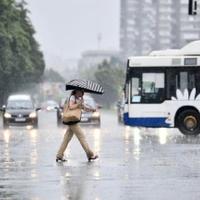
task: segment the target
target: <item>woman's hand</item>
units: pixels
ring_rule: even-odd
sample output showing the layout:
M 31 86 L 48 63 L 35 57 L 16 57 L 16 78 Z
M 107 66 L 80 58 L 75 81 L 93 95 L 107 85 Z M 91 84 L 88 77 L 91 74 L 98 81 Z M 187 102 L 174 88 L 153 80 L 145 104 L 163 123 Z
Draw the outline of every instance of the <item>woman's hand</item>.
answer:
M 84 107 L 83 100 L 79 100 L 77 103 L 78 108 L 83 109 Z
M 71 110 L 79 108 L 79 109 L 83 109 L 83 101 L 81 100 L 77 101 L 79 102 L 71 101 L 70 100 L 69 107 Z
M 98 110 L 95 109 L 91 109 L 92 112 L 96 112 Z

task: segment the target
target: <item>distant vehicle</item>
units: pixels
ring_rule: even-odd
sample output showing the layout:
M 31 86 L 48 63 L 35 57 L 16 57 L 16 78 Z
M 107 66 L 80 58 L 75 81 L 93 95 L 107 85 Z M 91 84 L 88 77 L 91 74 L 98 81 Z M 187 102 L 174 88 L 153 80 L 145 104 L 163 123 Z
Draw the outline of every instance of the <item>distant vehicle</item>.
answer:
M 58 126 L 63 124 L 62 123 L 63 110 L 66 99 L 64 98 L 63 97 L 60 101 L 59 106 L 57 109 L 57 124 Z
M 125 124 L 131 126 L 156 127 L 177 127 L 184 135 L 198 135 L 200 132 L 200 86 L 199 82 L 200 78 L 200 41 L 195 41 L 178 50 L 153 51 L 149 56 L 138 56 L 129 58 L 127 67 L 125 88 L 125 98 L 124 121 Z
M 117 103 L 117 118 L 119 123 L 123 123 L 123 119 L 124 109 L 125 102 L 124 99 L 120 99 Z
M 57 102 L 53 100 L 48 100 L 42 103 L 42 109 L 46 111 L 56 111 L 59 106 Z
M 88 107 L 92 107 L 90 108 L 96 109 L 96 112 L 89 112 L 83 111 L 81 117 L 81 123 L 92 124 L 96 125 L 100 125 L 101 121 L 101 118 L 99 108 L 102 107 L 98 105 L 93 98 L 94 97 L 88 96 L 84 96 L 84 104 Z
M 3 111 L 3 127 L 6 128 L 10 126 L 8 125 L 31 125 L 34 127 L 38 127 L 38 116 L 37 111 L 41 109 L 39 108 L 35 108 L 34 104 L 30 95 L 21 94 L 17 94 L 15 95 L 11 95 L 8 97 L 6 105 L 2 106 L 1 111 Z

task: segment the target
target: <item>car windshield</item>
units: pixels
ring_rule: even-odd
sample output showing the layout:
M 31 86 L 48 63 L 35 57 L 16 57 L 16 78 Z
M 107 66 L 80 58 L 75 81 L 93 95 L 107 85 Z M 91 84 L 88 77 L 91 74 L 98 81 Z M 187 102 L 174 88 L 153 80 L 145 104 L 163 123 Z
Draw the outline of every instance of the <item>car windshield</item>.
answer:
M 93 108 L 97 108 L 96 107 L 95 101 L 91 98 L 92 99 L 88 98 L 85 98 L 84 101 L 85 105 Z
M 54 101 L 47 101 L 46 104 L 48 106 L 58 106 L 58 104 Z
M 31 101 L 25 100 L 15 100 L 11 101 L 8 101 L 7 108 L 8 109 L 33 109 L 33 105 Z
M 64 99 L 61 99 L 60 104 L 60 106 L 64 106 L 65 102 L 66 102 L 66 98 L 62 98 Z

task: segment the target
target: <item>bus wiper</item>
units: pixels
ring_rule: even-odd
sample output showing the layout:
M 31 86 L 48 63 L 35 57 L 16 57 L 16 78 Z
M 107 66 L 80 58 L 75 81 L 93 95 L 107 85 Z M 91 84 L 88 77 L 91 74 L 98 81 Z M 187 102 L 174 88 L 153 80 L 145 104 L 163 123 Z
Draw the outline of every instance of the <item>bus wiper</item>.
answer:
M 18 109 L 30 109 L 27 107 L 18 107 Z

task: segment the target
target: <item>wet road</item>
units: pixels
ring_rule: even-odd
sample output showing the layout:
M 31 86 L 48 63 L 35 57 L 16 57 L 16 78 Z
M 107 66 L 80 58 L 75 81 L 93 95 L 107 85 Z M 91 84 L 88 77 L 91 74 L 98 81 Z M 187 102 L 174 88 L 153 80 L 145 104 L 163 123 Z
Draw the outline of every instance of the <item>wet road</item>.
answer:
M 41 112 L 39 118 L 39 130 L 34 129 L 30 130 L 22 127 L 13 127 L 8 130 L 0 129 L 0 200 L 10 199 L 51 200 L 61 199 L 62 200 L 105 200 L 109 199 L 118 200 L 127 200 L 131 199 L 141 200 L 145 199 L 156 200 L 180 199 L 183 200 L 200 200 L 200 191 L 199 187 L 200 179 L 200 137 L 186 137 L 181 134 L 175 129 L 157 129 L 131 128 L 118 125 L 115 115 L 111 112 L 106 112 L 102 113 L 102 128 L 86 126 L 83 127 L 90 145 L 99 155 L 100 158 L 94 162 L 88 163 L 84 153 L 75 136 L 69 146 L 66 155 L 68 162 L 61 164 L 55 163 L 55 155 L 63 136 L 65 129 L 56 125 L 56 118 L 55 113 L 50 113 Z

